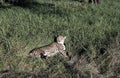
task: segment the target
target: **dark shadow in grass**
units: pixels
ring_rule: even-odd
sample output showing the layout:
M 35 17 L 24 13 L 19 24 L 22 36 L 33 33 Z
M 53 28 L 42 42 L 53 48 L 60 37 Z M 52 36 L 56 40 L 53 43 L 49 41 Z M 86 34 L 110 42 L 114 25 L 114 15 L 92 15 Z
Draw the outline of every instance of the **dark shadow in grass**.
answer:
M 41 3 L 33 2 L 27 5 L 23 6 L 22 7 L 30 10 L 31 12 L 39 15 L 39 14 L 48 15 L 53 15 L 64 16 L 68 15 L 68 14 L 65 9 L 60 7 L 56 7 L 55 4 L 49 3 Z
M 72 76 L 76 77 L 76 74 L 79 74 L 81 72 L 78 70 L 79 68 L 77 70 L 76 65 L 78 65 L 80 59 L 81 61 L 83 55 L 85 59 L 86 57 L 86 59 L 84 60 L 89 61 L 89 59 L 87 55 L 86 50 L 83 48 L 79 49 L 79 53 L 78 51 L 75 55 L 72 56 L 70 61 L 65 62 L 64 65 L 67 70 Z M 88 78 L 86 77 L 85 77 L 81 75 L 79 75 L 83 78 Z
M 71 1 L 83 2 L 85 1 L 83 0 L 73 0 Z
M 65 68 L 70 72 L 68 73 L 72 73 L 70 74 L 74 73 L 78 73 L 79 71 L 75 69 L 75 65 L 77 65 L 77 64 L 83 55 L 84 56 L 85 56 L 87 61 L 89 61 L 89 60 L 86 49 L 88 49 L 88 45 L 83 45 L 83 47 L 79 48 L 78 46 L 75 51 L 76 54 L 72 55 L 70 60 L 65 62 L 64 63 Z
M 11 8 L 11 6 L 6 6 L 0 5 L 0 9 L 4 9 Z
M 0 9 L 7 9 L 13 7 L 10 5 L 6 5 L 8 6 L 0 4 Z
M 94 3 L 99 4 L 101 0 L 88 0 L 88 3 Z M 81 2 L 85 2 L 85 0 L 71 0 L 73 1 L 77 1 L 83 3 Z
M 10 6 L 2 6 L 0 7 L 5 9 L 6 8 L 19 7 L 24 8 L 26 10 L 30 10 L 31 13 L 32 11 L 32 13 L 40 15 L 40 14 L 45 15 L 56 15 L 62 17 L 70 15 L 69 14 L 69 13 L 66 9 L 61 7 L 55 6 L 55 4 L 51 3 L 44 3 L 34 2 L 31 2 L 27 3 L 17 4 L 17 3 L 9 5 Z
M 74 66 L 79 60 L 82 55 L 86 55 L 87 57 L 87 53 L 85 49 L 83 48 L 76 50 L 76 54 L 70 57 L 72 58 L 68 61 L 64 63 L 65 67 L 68 69 L 70 69 L 74 67 Z M 85 45 L 85 47 L 86 47 L 86 46 Z

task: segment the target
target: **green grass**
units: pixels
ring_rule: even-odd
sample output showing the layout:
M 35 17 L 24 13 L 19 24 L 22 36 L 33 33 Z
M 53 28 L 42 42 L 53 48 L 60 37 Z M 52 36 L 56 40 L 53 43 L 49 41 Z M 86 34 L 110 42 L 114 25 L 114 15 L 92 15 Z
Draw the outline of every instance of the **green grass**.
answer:
M 98 5 L 85 3 L 81 3 L 73 0 L 64 0 L 66 1 L 58 0 L 38 0 L 38 1 L 34 3 L 24 7 L 10 5 L 6 6 L 1 6 L 0 9 L 0 71 L 9 70 L 11 73 L 14 72 L 20 77 L 27 77 L 31 76 L 31 71 L 33 74 L 33 76 L 38 77 L 46 77 L 55 78 L 59 77 L 66 78 L 77 78 L 82 77 L 89 78 L 86 76 L 92 76 L 94 77 L 100 75 L 97 73 L 93 73 L 95 68 L 91 68 L 91 66 L 94 67 L 93 62 L 95 62 L 98 70 L 99 70 L 100 74 L 106 78 L 112 77 L 119 78 L 120 60 L 119 55 L 120 57 L 120 49 L 116 48 L 120 46 L 120 11 L 120 1 L 118 0 L 109 0 L 103 1 Z M 80 57 L 79 55 L 79 60 L 77 64 L 73 67 L 73 69 L 66 67 L 64 64 L 65 59 L 63 57 L 59 56 L 51 57 L 46 63 L 46 61 L 39 58 L 28 58 L 28 55 L 29 51 L 36 47 L 39 47 L 50 43 L 54 41 L 54 37 L 60 35 L 67 36 L 67 38 L 65 42 L 67 51 L 68 51 L 74 55 L 75 54 L 81 53 L 83 49 L 83 53 Z M 79 63 L 82 59 L 88 57 L 90 61 L 84 64 Z M 7 75 L 11 77 L 12 74 Z M 86 56 L 83 55 L 85 54 Z M 84 68 L 79 68 L 82 67 Z M 20 73 L 22 74 L 17 74 Z

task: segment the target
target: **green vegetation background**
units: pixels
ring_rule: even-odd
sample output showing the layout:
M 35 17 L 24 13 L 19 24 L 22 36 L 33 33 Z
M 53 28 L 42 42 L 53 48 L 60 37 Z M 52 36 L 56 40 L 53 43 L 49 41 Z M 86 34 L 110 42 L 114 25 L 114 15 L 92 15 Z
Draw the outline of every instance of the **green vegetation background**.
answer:
M 101 4 L 95 5 L 97 4 L 89 4 L 86 2 L 82 3 L 78 1 L 70 0 L 38 0 L 38 1 L 27 5 L 23 7 L 19 6 L 8 5 L 2 6 L 0 8 L 0 72 L 1 70 L 0 76 L 3 77 L 21 77 L 19 78 L 28 77 L 33 77 L 58 78 L 77 78 L 81 77 L 84 78 L 96 77 L 96 75 L 100 78 L 101 78 L 101 76 L 104 78 L 109 78 L 111 77 L 118 78 L 120 77 L 119 72 L 120 74 L 120 39 L 120 0 L 102 0 Z M 67 36 L 67 38 L 65 42 L 67 51 L 74 55 L 78 54 L 83 53 L 78 57 L 79 59 L 76 65 L 70 68 L 65 66 L 64 63 L 66 60 L 61 56 L 57 56 L 49 58 L 46 63 L 46 61 L 39 58 L 28 58 L 28 55 L 29 51 L 36 47 L 39 47 L 50 43 L 54 41 L 54 37 L 58 36 L 59 35 Z M 89 63 L 86 59 L 87 63 L 85 64 L 80 61 L 84 61 L 83 58 L 85 58 L 88 57 L 89 59 Z M 98 73 L 93 70 L 94 69 L 98 68 L 96 69 L 100 72 Z M 7 70 L 7 75 L 2 72 L 3 71 L 4 71 Z M 96 66 L 93 65 L 93 61 L 94 62 Z M 92 69 L 91 70 L 91 65 L 94 68 Z

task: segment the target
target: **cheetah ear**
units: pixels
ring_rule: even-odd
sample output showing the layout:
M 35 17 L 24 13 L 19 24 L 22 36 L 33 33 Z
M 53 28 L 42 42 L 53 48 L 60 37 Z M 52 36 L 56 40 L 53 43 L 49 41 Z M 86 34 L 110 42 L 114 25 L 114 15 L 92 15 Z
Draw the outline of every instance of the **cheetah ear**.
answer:
M 66 36 L 63 38 L 66 39 Z

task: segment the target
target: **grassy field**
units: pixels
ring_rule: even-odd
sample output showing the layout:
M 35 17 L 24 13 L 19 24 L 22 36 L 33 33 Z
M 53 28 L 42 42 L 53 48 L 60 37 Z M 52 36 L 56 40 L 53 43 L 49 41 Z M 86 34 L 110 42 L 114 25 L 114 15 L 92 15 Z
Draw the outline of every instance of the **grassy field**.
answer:
M 86 2 L 82 3 L 78 1 L 74 0 L 38 0 L 37 2 L 31 3 L 23 7 L 24 6 L 18 6 L 8 5 L 0 6 L 0 78 L 17 78 L 15 77 L 22 78 L 58 78 L 120 78 L 120 0 L 102 0 L 101 4 L 98 5 L 94 4 L 89 4 Z M 54 57 L 50 57 L 49 60 L 43 60 L 39 58 L 28 58 L 28 55 L 29 51 L 36 47 L 39 47 L 50 43 L 54 41 L 54 37 L 58 36 L 59 35 L 67 36 L 67 38 L 65 42 L 67 51 L 73 55 L 73 57 L 77 55 L 77 61 L 74 65 L 70 66 L 66 66 L 65 63 L 67 59 L 66 59 L 59 55 Z

